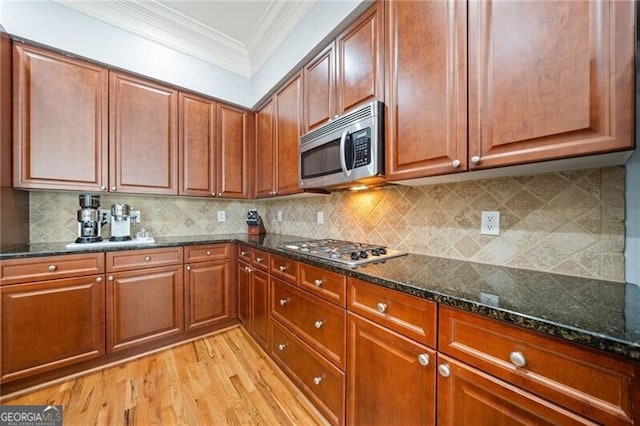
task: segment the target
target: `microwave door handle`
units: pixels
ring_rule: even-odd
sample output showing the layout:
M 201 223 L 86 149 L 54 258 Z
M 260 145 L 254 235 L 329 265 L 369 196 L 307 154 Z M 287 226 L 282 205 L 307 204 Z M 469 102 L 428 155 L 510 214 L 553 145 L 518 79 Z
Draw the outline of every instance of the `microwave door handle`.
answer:
M 340 141 L 340 162 L 343 173 L 348 179 L 351 173 L 351 170 L 348 170 L 345 158 L 345 150 L 346 138 L 348 134 L 348 129 L 342 133 Z

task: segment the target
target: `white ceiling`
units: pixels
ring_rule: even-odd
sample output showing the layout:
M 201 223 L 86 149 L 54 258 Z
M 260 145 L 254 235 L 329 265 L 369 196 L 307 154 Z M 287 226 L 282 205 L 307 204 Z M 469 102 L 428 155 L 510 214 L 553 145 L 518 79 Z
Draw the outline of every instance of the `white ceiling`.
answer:
M 53 0 L 58 3 L 84 14 L 200 59 L 246 78 L 251 78 L 309 11 L 316 0 L 161 0 L 113 0 L 101 1 Z

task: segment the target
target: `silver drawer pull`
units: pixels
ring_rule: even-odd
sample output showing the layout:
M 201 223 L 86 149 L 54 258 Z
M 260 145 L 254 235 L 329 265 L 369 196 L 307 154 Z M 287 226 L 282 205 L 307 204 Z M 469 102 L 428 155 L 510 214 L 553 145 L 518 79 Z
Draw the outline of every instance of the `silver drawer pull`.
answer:
M 510 353 L 509 358 L 512 364 L 516 366 L 517 367 L 524 367 L 526 364 L 526 360 L 522 352 L 516 351 Z
M 103 281 L 103 278 L 101 277 L 97 277 L 96 279 L 96 283 L 97 282 L 99 283 Z
M 211 252 L 210 251 L 206 251 L 206 255 L 209 256 L 211 255 Z
M 49 265 L 48 268 L 49 271 L 52 272 L 56 271 L 57 270 L 57 266 L 55 265 Z
M 281 265 L 280 267 L 279 265 L 279 269 L 282 273 L 283 272 L 287 270 L 287 266 L 283 265 Z
M 325 322 L 321 320 L 316 320 L 318 321 L 315 321 L 314 325 L 316 329 L 318 329 L 322 328 Z
M 253 268 L 246 266 L 245 267 L 245 271 L 249 273 L 253 272 Z
M 288 344 L 286 343 L 282 343 L 278 345 L 278 347 L 279 351 L 283 351 L 287 348 Z
M 387 304 L 382 302 L 378 302 L 380 303 L 377 303 L 377 308 L 378 312 L 383 313 L 385 313 L 387 310 Z
M 323 377 L 321 376 L 316 376 L 318 377 L 314 377 L 313 381 L 315 385 L 320 385 L 323 380 Z
M 452 167 L 456 169 L 460 167 L 461 163 L 461 161 L 457 159 L 456 159 L 452 161 Z
M 430 361 L 430 358 L 428 354 L 420 354 L 418 357 L 418 362 L 423 366 L 428 366 Z
M 186 270 L 189 271 L 191 271 L 191 266 L 186 266 Z
M 148 262 L 149 261 L 151 260 L 151 257 L 149 256 L 147 256 L 143 259 Z
M 471 156 L 470 162 L 475 165 L 479 164 L 481 160 L 480 156 L 473 156 L 472 158 Z
M 451 373 L 451 372 L 450 368 L 448 364 L 440 364 L 438 367 L 438 371 L 441 376 L 445 377 L 449 377 Z
M 256 260 L 256 262 L 261 263 L 262 263 L 264 259 L 261 257 L 257 257 Z
M 110 275 L 109 277 L 108 275 L 108 280 L 111 281 L 115 280 L 114 279 L 114 277 Z
M 241 251 L 241 256 L 247 256 L 248 254 L 249 253 L 245 251 Z
M 285 306 L 289 301 L 289 299 L 280 299 L 279 302 L 280 306 Z
M 315 286 L 319 287 L 322 286 L 323 282 L 323 280 L 321 279 L 316 279 L 314 282 Z

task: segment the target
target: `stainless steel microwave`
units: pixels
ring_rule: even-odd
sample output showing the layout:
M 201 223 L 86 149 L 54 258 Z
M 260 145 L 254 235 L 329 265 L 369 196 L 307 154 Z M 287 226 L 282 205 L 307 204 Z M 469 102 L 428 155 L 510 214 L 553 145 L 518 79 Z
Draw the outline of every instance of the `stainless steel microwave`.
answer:
M 320 127 L 300 137 L 299 155 L 300 155 L 299 167 L 300 187 L 304 189 L 317 188 L 325 188 L 336 189 L 363 184 L 368 185 L 381 183 L 384 179 L 384 107 L 382 102 L 374 101 L 353 109 L 337 117 Z

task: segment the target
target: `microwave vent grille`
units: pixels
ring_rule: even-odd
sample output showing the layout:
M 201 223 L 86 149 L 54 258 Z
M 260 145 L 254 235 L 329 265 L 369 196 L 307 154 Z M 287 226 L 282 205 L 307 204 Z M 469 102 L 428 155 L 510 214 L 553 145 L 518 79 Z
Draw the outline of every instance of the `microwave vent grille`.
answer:
M 377 115 L 374 106 L 378 102 L 373 102 L 359 109 L 338 118 L 313 131 L 303 135 L 300 139 L 300 143 L 303 144 L 314 140 L 319 137 L 329 133 L 365 118 L 371 117 Z

